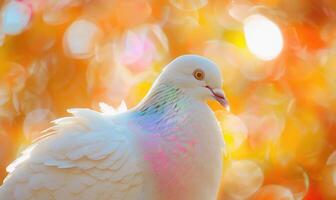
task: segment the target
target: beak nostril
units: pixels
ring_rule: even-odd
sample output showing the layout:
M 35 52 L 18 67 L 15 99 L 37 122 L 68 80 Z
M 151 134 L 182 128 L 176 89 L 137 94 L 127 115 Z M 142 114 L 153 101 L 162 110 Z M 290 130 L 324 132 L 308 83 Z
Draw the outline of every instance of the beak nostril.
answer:
M 206 86 L 205 87 L 209 89 L 214 96 L 221 98 L 225 98 L 223 93 L 221 92 L 215 92 L 214 89 L 210 88 L 212 87 Z

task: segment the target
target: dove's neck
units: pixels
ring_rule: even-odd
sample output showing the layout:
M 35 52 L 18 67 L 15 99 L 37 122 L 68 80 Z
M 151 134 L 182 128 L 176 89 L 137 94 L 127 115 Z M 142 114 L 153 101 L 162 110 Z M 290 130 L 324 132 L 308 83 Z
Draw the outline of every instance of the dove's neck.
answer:
M 136 110 L 140 113 L 144 115 L 149 114 L 162 114 L 168 111 L 176 111 L 181 109 L 185 106 L 186 100 L 187 99 L 182 90 L 172 86 L 165 84 L 160 84 L 155 86 L 154 86 L 148 94 L 141 103 L 137 106 Z

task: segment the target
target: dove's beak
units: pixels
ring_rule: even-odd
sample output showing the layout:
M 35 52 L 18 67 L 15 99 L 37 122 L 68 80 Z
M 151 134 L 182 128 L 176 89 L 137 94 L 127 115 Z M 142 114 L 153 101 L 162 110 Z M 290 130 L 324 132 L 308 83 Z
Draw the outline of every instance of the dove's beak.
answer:
M 211 91 L 212 95 L 216 101 L 217 100 L 227 111 L 230 111 L 230 107 L 228 102 L 222 89 L 218 88 L 216 88 L 214 89 L 208 86 L 205 87 L 207 88 Z

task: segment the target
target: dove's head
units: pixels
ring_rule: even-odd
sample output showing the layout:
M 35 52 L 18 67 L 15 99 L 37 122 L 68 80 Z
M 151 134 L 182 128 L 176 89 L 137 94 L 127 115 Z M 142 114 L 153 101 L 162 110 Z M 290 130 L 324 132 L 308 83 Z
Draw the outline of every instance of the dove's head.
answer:
M 209 99 L 215 99 L 223 106 L 228 110 L 229 110 L 228 102 L 226 98 L 222 89 L 222 79 L 220 71 L 216 64 L 206 58 L 200 56 L 194 55 L 185 55 L 177 58 L 167 65 L 164 69 L 158 81 L 161 82 L 170 84 L 184 91 L 185 94 L 191 97 L 201 101 L 205 101 Z

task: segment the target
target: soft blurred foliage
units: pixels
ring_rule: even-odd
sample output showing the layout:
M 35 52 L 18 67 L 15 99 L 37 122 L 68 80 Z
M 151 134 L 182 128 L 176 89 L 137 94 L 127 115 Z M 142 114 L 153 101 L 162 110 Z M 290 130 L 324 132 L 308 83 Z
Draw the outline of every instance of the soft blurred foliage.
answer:
M 15 158 L 17 154 L 44 130 L 52 119 L 66 115 L 66 109 L 72 107 L 90 107 L 96 109 L 100 101 L 116 106 L 124 99 L 129 107 L 136 105 L 143 97 L 164 65 L 177 56 L 190 53 L 203 55 L 213 60 L 220 66 L 224 80 L 224 89 L 231 104 L 232 112 L 228 114 L 215 102 L 209 102 L 220 122 L 226 142 L 225 166 L 223 170 L 223 184 L 219 199 L 232 200 L 251 199 L 255 200 L 302 199 L 307 200 L 336 199 L 336 18 L 336 1 L 330 0 L 126 0 L 0 0 L 0 181 L 5 175 L 5 166 Z

